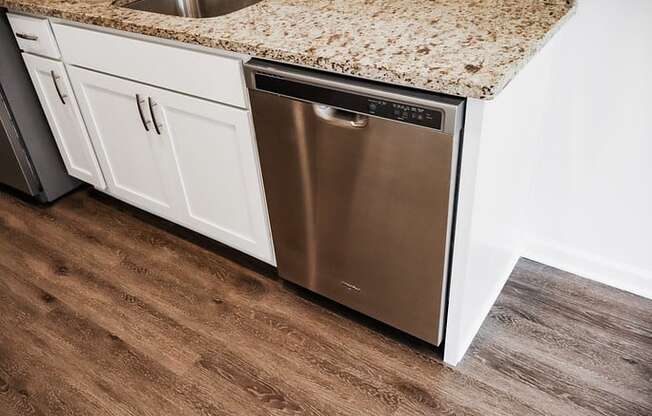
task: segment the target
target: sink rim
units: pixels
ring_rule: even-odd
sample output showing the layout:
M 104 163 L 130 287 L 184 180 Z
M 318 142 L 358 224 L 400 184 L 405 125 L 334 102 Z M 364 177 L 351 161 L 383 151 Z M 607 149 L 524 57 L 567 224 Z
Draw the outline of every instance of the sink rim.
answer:
M 114 7 L 121 8 L 137 12 L 150 13 L 161 16 L 167 16 L 177 18 L 197 20 L 204 20 L 220 18 L 243 10 L 261 3 L 264 0 L 249 0 L 249 4 L 237 9 L 225 13 L 208 16 L 186 16 L 178 13 L 178 8 L 176 13 L 168 13 L 151 10 L 142 10 L 131 6 L 143 1 L 149 1 L 147 0 L 113 0 L 111 4 Z M 158 0 L 162 2 L 166 0 Z M 221 0 L 216 0 L 214 1 L 218 2 Z M 149 0 L 152 1 L 158 1 L 156 0 Z

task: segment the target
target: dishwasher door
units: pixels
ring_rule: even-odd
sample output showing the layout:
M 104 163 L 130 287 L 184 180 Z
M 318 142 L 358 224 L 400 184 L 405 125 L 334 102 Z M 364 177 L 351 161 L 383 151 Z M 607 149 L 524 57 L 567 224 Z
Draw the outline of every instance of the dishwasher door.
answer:
M 282 277 L 436 345 L 442 340 L 451 216 L 457 141 L 453 135 L 429 128 L 353 112 L 257 90 L 251 90 L 250 94 L 279 273 Z

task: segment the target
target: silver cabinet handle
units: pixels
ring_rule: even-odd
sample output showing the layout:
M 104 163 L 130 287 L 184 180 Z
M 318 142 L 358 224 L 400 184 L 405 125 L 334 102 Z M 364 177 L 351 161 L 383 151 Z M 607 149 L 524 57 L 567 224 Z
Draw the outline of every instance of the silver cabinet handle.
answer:
M 15 35 L 18 38 L 30 41 L 38 41 L 38 37 L 39 36 L 22 33 L 17 32 Z
M 56 75 L 54 71 L 50 71 L 50 72 L 52 79 L 54 85 L 57 93 L 63 105 L 66 105 L 65 98 L 68 98 L 68 96 L 62 93 L 57 82 L 57 81 L 60 77 Z
M 154 103 L 150 96 L 149 98 L 148 96 L 148 104 L 152 119 L 155 130 L 158 135 L 161 135 L 161 132 L 160 127 L 158 123 L 154 112 L 153 107 L 157 105 L 158 104 Z
M 148 125 L 150 122 L 146 120 L 144 115 L 142 111 L 141 105 L 144 101 L 145 100 L 141 100 L 140 95 L 136 93 L 136 102 L 140 118 L 145 129 L 145 130 L 149 132 L 149 129 Z

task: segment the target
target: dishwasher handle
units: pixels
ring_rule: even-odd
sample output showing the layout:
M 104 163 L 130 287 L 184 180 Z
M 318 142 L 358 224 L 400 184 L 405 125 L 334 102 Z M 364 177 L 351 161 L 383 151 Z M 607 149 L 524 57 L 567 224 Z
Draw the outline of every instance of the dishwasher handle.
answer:
M 321 104 L 313 104 L 313 110 L 316 116 L 327 123 L 334 126 L 347 128 L 360 129 L 367 127 L 370 118 L 367 115 L 355 113 L 339 109 L 329 106 Z

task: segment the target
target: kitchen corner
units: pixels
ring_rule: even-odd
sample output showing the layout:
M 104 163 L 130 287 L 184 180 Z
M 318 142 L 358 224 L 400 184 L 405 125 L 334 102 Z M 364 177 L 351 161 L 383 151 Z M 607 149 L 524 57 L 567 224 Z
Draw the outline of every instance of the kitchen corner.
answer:
M 8 9 L 12 26 L 39 32 L 41 37 L 22 38 L 15 32 L 42 103 L 48 103 L 47 74 L 57 74 L 53 85 L 67 109 L 45 108 L 52 126 L 64 118 L 70 131 L 54 132 L 69 173 L 114 197 L 228 245 L 275 266 L 276 230 L 269 225 L 265 193 L 276 192 L 267 178 L 263 187 L 258 151 L 263 125 L 253 116 L 259 142 L 256 146 L 243 64 L 254 57 L 263 75 L 271 73 L 275 64 L 293 65 L 289 71 L 315 70 L 323 76 L 310 97 L 316 100 L 329 95 L 317 88 L 338 83 L 328 77 L 340 76 L 375 101 L 364 109 L 340 102 L 325 118 L 336 116 L 349 127 L 378 115 L 402 124 L 413 123 L 450 133 L 442 139 L 448 145 L 438 148 L 450 156 L 443 162 L 445 204 L 439 229 L 446 238 L 438 253 L 444 260 L 435 265 L 444 276 L 438 291 L 442 305 L 436 316 L 445 322 L 444 362 L 454 366 L 461 360 L 523 251 L 521 200 L 527 197 L 534 147 L 539 139 L 537 128 L 543 121 L 539 97 L 544 90 L 555 44 L 554 35 L 575 10 L 575 1 L 470 1 L 264 0 L 224 16 L 197 19 L 129 9 L 130 1 L 82 0 L 0 0 L 0 6 Z M 38 49 L 33 43 L 49 39 L 54 46 Z M 393 106 L 394 112 L 377 113 L 379 104 Z M 226 140 L 216 144 L 211 132 L 223 133 Z M 356 284 L 343 281 L 349 291 L 364 291 Z M 122 137 L 136 138 L 126 149 Z M 221 195 L 228 195 L 234 203 L 224 205 Z M 385 91 L 380 102 L 373 88 Z M 287 88 L 275 94 L 292 95 Z M 437 343 L 444 337 L 442 323 Z M 112 120 L 121 120 L 118 131 Z
M 649 116 L 652 2 L 646 0 L 115 0 L 0 0 L 0 415 L 28 415 L 319 415 L 646 416 L 652 414 L 650 381 L 652 333 L 652 220 L 652 173 Z

